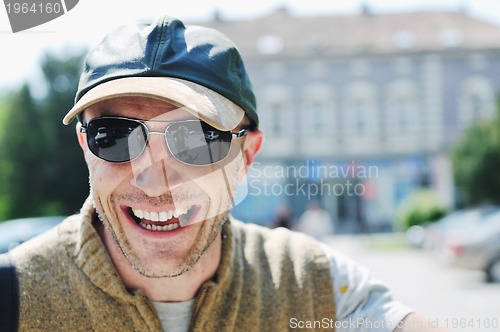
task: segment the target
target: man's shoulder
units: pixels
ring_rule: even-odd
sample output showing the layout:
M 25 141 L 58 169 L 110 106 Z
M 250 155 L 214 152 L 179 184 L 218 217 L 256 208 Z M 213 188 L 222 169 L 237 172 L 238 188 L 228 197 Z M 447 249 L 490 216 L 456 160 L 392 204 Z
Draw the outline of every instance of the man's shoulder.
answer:
M 290 312 L 286 317 L 306 317 L 308 311 L 311 317 L 335 317 L 335 304 L 330 265 L 328 258 L 321 242 L 305 234 L 284 228 L 275 228 L 271 229 L 253 224 L 232 221 L 233 238 L 235 257 L 241 257 L 242 275 L 255 288 L 259 289 L 263 297 L 271 299 L 281 299 L 276 305 Z M 275 310 L 269 307 L 269 311 Z
M 35 317 L 40 317 L 46 314 L 53 303 L 62 303 L 66 301 L 54 300 L 63 298 L 75 283 L 69 282 L 75 266 L 72 255 L 78 238 L 76 234 L 79 229 L 79 219 L 73 216 L 66 219 L 57 226 L 42 234 L 25 242 L 11 250 L 10 254 L 16 269 L 19 283 L 21 311 L 28 312 Z M 38 310 L 35 315 L 32 310 Z M 46 308 L 41 311 L 41 307 Z
M 258 238 L 262 241 L 289 241 L 293 240 L 304 241 L 319 244 L 315 239 L 301 232 L 296 231 L 283 227 L 271 228 L 253 223 L 244 222 L 239 220 L 232 219 L 231 222 L 232 229 L 236 234 L 236 236 L 243 236 L 246 240 L 249 238 Z
M 231 224 L 236 244 L 243 248 L 245 255 L 250 256 L 263 255 L 274 258 L 280 257 L 282 258 L 287 257 L 296 262 L 301 261 L 303 264 L 308 262 L 327 263 L 326 255 L 322 244 L 317 240 L 303 233 L 287 229 L 282 227 L 274 228 L 270 228 L 251 223 L 247 223 L 232 219 Z
M 61 223 L 45 232 L 25 242 L 11 250 L 10 253 L 18 269 L 36 269 L 41 266 L 45 266 L 53 264 L 57 264 L 64 260 L 68 259 L 68 251 L 69 247 L 75 244 L 76 238 L 75 234 L 78 230 L 81 219 L 79 215 L 74 215 L 64 219 Z

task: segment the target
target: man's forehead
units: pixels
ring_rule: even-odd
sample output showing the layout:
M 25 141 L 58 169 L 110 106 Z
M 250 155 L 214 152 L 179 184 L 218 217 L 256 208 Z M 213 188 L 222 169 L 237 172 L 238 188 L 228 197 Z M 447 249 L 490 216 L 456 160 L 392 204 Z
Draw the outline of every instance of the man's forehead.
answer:
M 192 118 L 196 119 L 196 117 L 181 107 L 167 101 L 154 98 L 139 96 L 127 96 L 123 97 L 117 97 L 99 102 L 87 108 L 84 113 L 84 117 L 87 121 L 92 118 L 104 116 L 117 116 L 124 117 L 147 120 L 150 119 L 160 119 L 164 120 L 175 119 L 188 119 Z

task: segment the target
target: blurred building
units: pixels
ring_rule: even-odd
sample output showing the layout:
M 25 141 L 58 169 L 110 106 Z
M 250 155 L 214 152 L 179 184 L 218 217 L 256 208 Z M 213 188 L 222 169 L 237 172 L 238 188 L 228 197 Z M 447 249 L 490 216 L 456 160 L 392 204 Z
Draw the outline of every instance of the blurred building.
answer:
M 207 24 L 220 30 L 238 43 L 249 70 L 257 97 L 261 126 L 266 136 L 264 147 L 248 179 L 248 197 L 234 211 L 236 216 L 262 223 L 272 219 L 276 204 L 286 202 L 292 206 L 295 215 L 299 215 L 309 200 L 320 198 L 324 206 L 335 218 L 336 228 L 344 232 L 391 227 L 398 206 L 404 198 L 418 187 L 427 186 L 433 188 L 450 207 L 455 203 L 450 160 L 446 154 L 468 126 L 480 119 L 493 117 L 496 107 L 496 94 L 500 89 L 500 27 L 471 17 L 464 12 L 420 12 L 389 14 L 373 14 L 365 7 L 359 15 L 304 17 L 291 16 L 286 9 L 280 9 L 267 16 L 250 20 L 228 21 L 218 18 Z

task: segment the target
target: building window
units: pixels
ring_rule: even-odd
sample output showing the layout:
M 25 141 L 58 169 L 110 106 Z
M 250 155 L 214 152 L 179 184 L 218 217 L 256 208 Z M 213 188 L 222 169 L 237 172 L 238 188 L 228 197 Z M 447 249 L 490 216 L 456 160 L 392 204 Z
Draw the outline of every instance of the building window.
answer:
M 495 95 L 493 87 L 490 81 L 484 77 L 477 76 L 466 79 L 463 83 L 460 92 L 459 111 L 459 122 L 462 127 L 467 127 L 480 120 L 486 119 L 490 119 L 494 116 L 495 110 Z
M 367 138 L 375 136 L 378 134 L 379 126 L 379 117 L 377 109 L 376 91 L 374 87 L 371 83 L 363 82 L 359 82 L 349 85 L 347 88 L 345 96 L 344 114 L 345 126 L 345 134 L 351 136 L 355 136 L 359 138 Z
M 417 88 L 413 82 L 404 80 L 400 80 L 390 84 L 387 90 L 386 117 L 385 116 L 386 131 L 389 136 L 407 137 L 409 135 L 414 135 L 420 132 L 422 120 L 421 119 L 421 113 L 418 106 Z
M 369 75 L 370 75 L 371 69 L 371 65 L 369 61 L 365 59 L 355 59 L 350 62 L 349 67 L 350 74 L 355 77 L 365 77 Z
M 393 64 L 394 72 L 396 76 L 405 76 L 410 75 L 413 73 L 414 69 L 414 65 L 411 59 L 409 58 L 403 57 L 399 57 L 394 59 Z
M 304 91 L 301 99 L 303 102 L 301 111 L 300 111 L 302 120 L 301 125 L 303 133 L 307 136 L 322 137 L 332 136 L 335 132 L 335 123 L 336 117 L 334 112 L 333 99 L 333 92 L 329 86 L 321 84 L 312 84 Z
M 405 30 L 398 30 L 394 35 L 394 43 L 397 48 L 404 50 L 414 48 L 416 43 L 415 38 L 412 32 Z
M 273 55 L 281 53 L 284 48 L 284 41 L 282 37 L 278 35 L 274 35 L 268 34 L 270 35 L 264 35 L 259 37 L 257 41 L 256 47 L 258 51 L 262 54 L 267 55 Z
M 270 112 L 272 119 L 270 123 L 271 125 L 271 131 L 274 137 L 275 136 L 283 136 L 284 132 L 283 124 L 284 110 L 283 104 L 275 101 L 269 105 L 270 109 Z
M 274 85 L 264 89 L 263 97 L 262 99 L 263 103 L 261 107 L 262 111 L 258 113 L 262 120 L 261 122 L 261 126 L 268 136 L 277 138 L 289 136 L 293 128 L 292 127 L 294 116 L 294 110 L 291 106 L 291 93 L 287 87 L 279 85 Z

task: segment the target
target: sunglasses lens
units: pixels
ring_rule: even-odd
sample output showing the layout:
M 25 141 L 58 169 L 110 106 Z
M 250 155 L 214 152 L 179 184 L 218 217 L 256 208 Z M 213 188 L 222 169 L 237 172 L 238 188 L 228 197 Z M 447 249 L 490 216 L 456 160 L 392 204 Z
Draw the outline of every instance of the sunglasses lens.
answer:
M 185 121 L 187 122 L 172 123 L 167 129 L 166 134 L 168 145 L 172 154 L 179 160 L 187 164 L 194 165 L 209 165 L 220 161 L 226 157 L 229 151 L 231 144 L 231 132 L 220 131 L 203 122 L 195 121 Z
M 187 164 L 194 165 L 209 165 L 220 161 L 226 157 L 230 149 L 232 136 L 231 132 L 218 130 L 201 121 L 184 121 L 171 123 L 166 130 L 166 137 L 169 148 L 175 158 Z M 90 121 L 87 126 L 87 139 L 89 148 L 94 155 L 109 162 L 126 162 L 137 158 L 145 149 L 148 137 L 147 129 L 142 122 L 119 118 L 97 118 Z
M 141 154 L 145 147 L 147 142 L 147 131 L 143 124 L 137 121 L 115 118 L 97 118 L 90 121 L 87 126 L 87 139 L 89 148 L 93 154 L 102 159 L 111 162 L 126 162 L 136 158 Z

